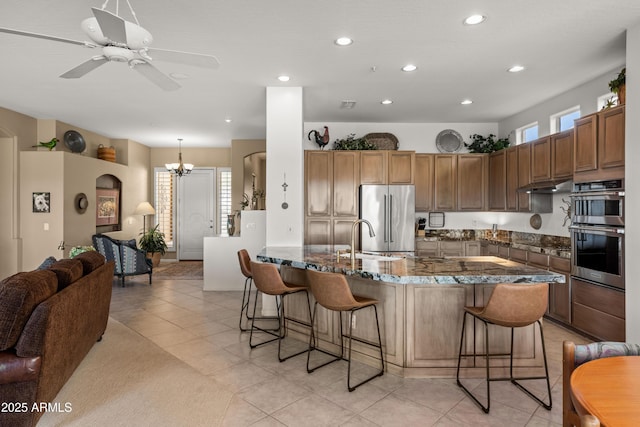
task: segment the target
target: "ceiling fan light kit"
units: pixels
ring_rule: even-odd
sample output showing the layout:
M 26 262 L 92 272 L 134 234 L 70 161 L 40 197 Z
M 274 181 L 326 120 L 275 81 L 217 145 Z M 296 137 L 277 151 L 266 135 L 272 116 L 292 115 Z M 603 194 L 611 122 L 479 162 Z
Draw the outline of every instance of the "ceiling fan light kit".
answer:
M 181 87 L 178 83 L 151 64 L 153 55 L 158 60 L 190 65 L 204 68 L 215 69 L 220 65 L 215 56 L 197 53 L 159 49 L 149 49 L 154 37 L 140 25 L 129 0 L 125 1 L 136 23 L 127 21 L 118 15 L 120 0 L 116 0 L 116 13 L 105 10 L 110 0 L 106 0 L 100 9 L 92 8 L 93 16 L 82 21 L 80 27 L 93 43 L 68 39 L 55 36 L 41 34 L 5 28 L 0 28 L 0 32 L 17 35 L 79 45 L 93 48 L 102 47 L 102 55 L 98 55 L 62 74 L 60 78 L 71 79 L 79 78 L 108 62 L 124 62 L 137 71 L 144 77 L 162 89 L 168 91 L 176 90 Z

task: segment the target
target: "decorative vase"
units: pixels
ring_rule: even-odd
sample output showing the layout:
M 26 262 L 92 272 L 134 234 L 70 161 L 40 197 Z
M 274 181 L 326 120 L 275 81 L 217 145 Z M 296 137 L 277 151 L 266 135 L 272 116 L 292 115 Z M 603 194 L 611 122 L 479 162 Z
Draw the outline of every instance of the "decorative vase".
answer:
M 228 214 L 227 217 L 227 231 L 229 236 L 233 236 L 235 232 L 235 214 Z
M 155 268 L 159 266 L 161 260 L 161 256 L 162 256 L 160 252 L 152 252 L 154 253 L 147 252 L 146 256 L 147 258 L 152 260 L 152 264 L 153 268 Z
M 618 104 L 620 105 L 624 105 L 626 100 L 626 85 L 621 85 L 618 90 L 618 94 L 617 92 L 618 98 Z

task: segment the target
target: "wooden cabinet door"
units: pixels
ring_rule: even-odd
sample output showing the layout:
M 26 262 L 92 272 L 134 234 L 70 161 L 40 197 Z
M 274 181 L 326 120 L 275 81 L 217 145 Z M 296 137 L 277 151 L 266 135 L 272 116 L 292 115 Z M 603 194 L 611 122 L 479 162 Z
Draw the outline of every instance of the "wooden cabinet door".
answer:
M 411 151 L 388 151 L 388 184 L 414 184 L 415 156 L 415 152 Z
M 506 165 L 506 211 L 517 211 L 518 207 L 518 191 L 517 193 L 518 185 L 518 158 L 517 147 L 516 146 L 505 149 Z
M 532 182 L 542 182 L 552 180 L 552 169 L 551 165 L 552 161 L 552 156 L 551 141 L 550 137 L 544 137 L 532 142 L 531 143 L 531 176 Z
M 487 164 L 488 154 L 459 154 L 457 161 L 457 211 L 481 211 L 486 210 L 487 202 L 487 193 L 488 187 L 487 183 L 488 169 Z
M 549 315 L 570 325 L 571 319 L 571 310 L 570 289 L 571 285 L 570 278 L 571 263 L 570 259 L 553 256 L 549 256 L 549 271 L 565 275 L 565 284 L 549 283 Z
M 418 256 L 427 257 L 437 257 L 439 250 L 439 241 L 427 241 L 420 239 L 416 239 L 415 245 L 415 249 Z
M 351 245 L 351 234 L 353 222 L 357 219 L 357 216 L 352 218 L 341 218 L 332 220 L 332 231 L 333 241 L 332 239 L 334 245 Z M 359 249 L 359 233 L 358 233 L 355 240 L 356 242 L 356 249 Z
M 518 187 L 522 187 L 531 183 L 531 145 L 528 143 L 524 143 L 517 146 L 518 168 Z M 518 211 L 523 212 L 529 212 L 530 208 L 530 194 L 523 192 L 518 192 Z
M 502 211 L 506 210 L 506 190 L 507 186 L 506 181 L 506 150 L 501 150 L 490 154 L 489 159 L 489 210 L 493 210 Z
M 552 175 L 553 179 L 566 178 L 572 178 L 573 172 L 573 156 L 574 130 L 573 129 L 557 133 L 551 136 L 552 160 Z
M 481 245 L 480 241 L 468 241 L 466 242 L 465 243 L 465 250 L 464 255 L 467 256 L 480 256 L 481 254 Z
M 605 110 L 599 113 L 598 133 L 598 139 L 599 161 L 598 165 L 600 169 L 619 168 L 623 168 L 625 164 L 625 107 L 622 106 Z
M 443 257 L 459 257 L 464 256 L 464 242 L 460 241 L 439 241 L 439 247 L 438 256 Z
M 438 211 L 452 211 L 456 210 L 457 189 L 456 184 L 457 175 L 456 171 L 457 161 L 457 156 L 452 154 L 436 154 L 434 157 L 434 209 Z
M 360 156 L 360 184 L 387 184 L 388 170 L 388 151 L 371 150 L 373 151 L 361 151 Z
M 598 114 L 592 114 L 575 120 L 574 131 L 574 173 L 593 171 L 598 167 L 597 163 L 598 149 L 597 145 L 598 127 Z
M 305 194 L 306 216 L 322 216 L 327 217 L 331 215 L 332 199 L 332 179 L 333 175 L 332 162 L 332 151 L 311 151 L 309 150 L 305 152 Z
M 415 171 L 414 175 L 415 183 L 415 210 L 418 212 L 428 212 L 433 210 L 434 202 L 434 158 L 433 154 L 415 154 Z
M 306 219 L 305 224 L 305 238 L 304 240 L 306 245 L 323 245 L 332 244 L 332 222 L 331 218 L 321 218 L 311 217 Z
M 360 151 L 333 151 L 333 216 L 344 217 L 358 217 L 358 190 L 360 174 Z

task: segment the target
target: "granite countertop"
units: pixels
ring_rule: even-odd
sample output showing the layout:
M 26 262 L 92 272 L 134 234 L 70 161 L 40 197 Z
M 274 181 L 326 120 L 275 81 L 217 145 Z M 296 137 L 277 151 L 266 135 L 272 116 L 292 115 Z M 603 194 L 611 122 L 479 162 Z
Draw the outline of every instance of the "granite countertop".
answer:
M 564 283 L 565 279 L 562 275 L 493 256 L 432 258 L 415 256 L 413 252 L 407 252 L 391 255 L 397 258 L 393 261 L 373 259 L 357 259 L 353 267 L 348 257 L 336 261 L 336 250 L 345 250 L 349 246 L 317 245 L 309 245 L 301 247 L 265 247 L 256 257 L 260 261 L 306 269 L 335 272 L 374 280 L 400 284 L 478 284 L 511 283 L 532 283 L 543 282 Z

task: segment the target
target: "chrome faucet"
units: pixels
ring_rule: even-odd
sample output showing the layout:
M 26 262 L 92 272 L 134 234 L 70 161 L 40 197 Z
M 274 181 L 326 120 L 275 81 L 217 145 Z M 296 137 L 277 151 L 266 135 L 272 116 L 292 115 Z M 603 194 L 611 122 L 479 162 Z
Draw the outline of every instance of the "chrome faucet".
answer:
M 355 237 L 357 225 L 360 223 L 366 223 L 369 229 L 369 233 L 370 237 L 375 237 L 375 233 L 371 224 L 368 220 L 364 219 L 358 219 L 353 222 L 352 226 L 351 239 L 351 262 L 353 266 L 355 263 Z

